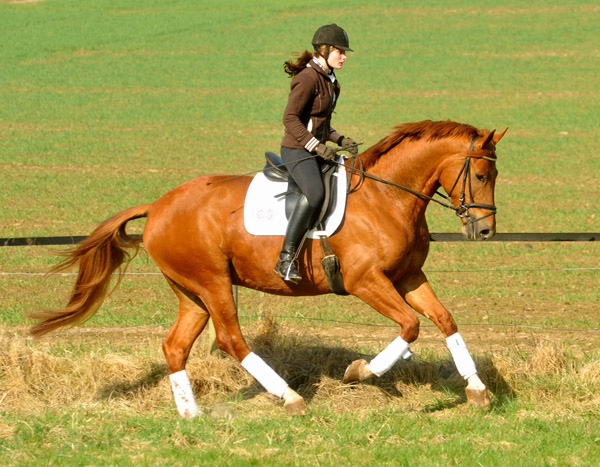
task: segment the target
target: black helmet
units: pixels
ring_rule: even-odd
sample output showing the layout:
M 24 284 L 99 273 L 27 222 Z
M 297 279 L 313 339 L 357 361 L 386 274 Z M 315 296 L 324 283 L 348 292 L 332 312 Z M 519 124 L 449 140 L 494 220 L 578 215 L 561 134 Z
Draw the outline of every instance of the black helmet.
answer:
M 312 40 L 312 44 L 315 48 L 319 45 L 323 44 L 336 47 L 337 49 L 354 52 L 349 46 L 349 40 L 346 31 L 336 24 L 331 24 L 320 27 L 315 33 Z

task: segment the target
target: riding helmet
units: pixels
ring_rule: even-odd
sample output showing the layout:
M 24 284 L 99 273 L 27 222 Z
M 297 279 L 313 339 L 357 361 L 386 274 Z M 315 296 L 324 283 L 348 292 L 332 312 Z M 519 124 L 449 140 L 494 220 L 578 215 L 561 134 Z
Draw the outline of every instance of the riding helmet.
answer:
M 319 28 L 315 33 L 312 40 L 312 44 L 315 48 L 319 45 L 323 44 L 336 47 L 337 49 L 354 52 L 349 46 L 349 39 L 346 31 L 334 23 L 335 24 L 325 25 Z

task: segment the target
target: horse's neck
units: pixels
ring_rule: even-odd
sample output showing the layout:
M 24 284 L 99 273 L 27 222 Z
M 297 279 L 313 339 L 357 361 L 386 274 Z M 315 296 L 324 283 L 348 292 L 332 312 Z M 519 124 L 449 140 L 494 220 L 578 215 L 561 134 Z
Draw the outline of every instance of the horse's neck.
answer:
M 368 172 L 396 184 L 427 196 L 432 196 L 439 187 L 440 168 L 447 156 L 443 149 L 443 145 L 435 143 L 424 143 L 417 141 L 404 143 L 393 148 L 380 158 L 371 168 L 367 169 Z M 404 191 L 395 198 L 404 203 L 407 198 L 412 198 L 417 201 L 418 197 L 398 187 L 392 187 L 397 191 Z

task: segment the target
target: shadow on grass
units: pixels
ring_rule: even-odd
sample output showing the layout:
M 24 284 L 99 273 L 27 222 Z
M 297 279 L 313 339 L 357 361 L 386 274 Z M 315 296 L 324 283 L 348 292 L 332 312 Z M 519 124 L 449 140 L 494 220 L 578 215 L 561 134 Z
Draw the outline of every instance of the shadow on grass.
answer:
M 373 357 L 339 346 L 326 346 L 305 336 L 276 335 L 269 331 L 260 335 L 254 339 L 251 346 L 288 384 L 309 402 L 318 396 L 325 383 L 330 385 L 332 399 L 345 391 L 352 391 L 352 387 L 341 384 L 345 370 L 352 361 L 363 358 L 369 360 Z M 424 412 L 433 412 L 450 408 L 466 403 L 465 382 L 459 375 L 450 356 L 444 358 L 431 354 L 415 355 L 411 361 L 400 361 L 386 374 L 379 378 L 374 378 L 360 384 L 378 388 L 386 398 L 403 398 L 402 388 L 409 386 L 427 386 L 435 393 L 436 402 L 425 407 Z M 223 381 L 219 378 L 190 374 L 198 399 L 209 393 L 234 393 L 243 400 L 251 399 L 265 390 L 256 382 L 240 387 L 239 383 L 247 379 L 243 369 L 228 356 L 219 371 L 233 373 L 233 381 Z M 130 399 L 143 396 L 145 392 L 158 385 L 168 373 L 166 364 L 152 363 L 145 374 L 135 382 L 113 382 L 102 387 L 96 395 L 101 399 L 117 398 Z M 493 406 L 499 408 L 515 398 L 515 392 L 495 366 L 491 358 L 484 356 L 476 359 L 480 377 L 494 396 Z
M 309 402 L 316 397 L 326 377 L 340 382 L 338 387 L 343 387 L 341 382 L 347 367 L 352 361 L 363 358 L 368 361 L 375 355 L 365 355 L 347 348 L 326 346 L 304 338 L 278 342 L 268 339 L 262 342 L 259 338 L 254 342 L 255 350 L 301 395 Z M 425 411 L 436 411 L 454 407 L 467 402 L 465 391 L 466 383 L 458 373 L 450 355 L 446 358 L 429 355 L 415 356 L 409 361 L 400 361 L 387 373 L 379 378 L 374 378 L 362 383 L 379 388 L 387 397 L 402 398 L 402 388 L 406 386 L 428 386 L 435 392 L 442 395 L 436 403 L 426 408 Z M 502 405 L 516 397 L 515 392 L 496 367 L 489 356 L 475 358 L 479 376 L 494 396 L 493 406 Z M 262 389 L 258 385 L 246 391 L 245 396 L 249 397 Z

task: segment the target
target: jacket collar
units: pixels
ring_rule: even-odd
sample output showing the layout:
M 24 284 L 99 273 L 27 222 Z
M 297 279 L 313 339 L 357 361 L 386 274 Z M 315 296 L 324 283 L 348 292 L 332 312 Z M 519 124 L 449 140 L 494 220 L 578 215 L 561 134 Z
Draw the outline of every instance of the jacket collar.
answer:
M 313 57 L 312 61 L 310 61 L 307 65 L 307 67 L 310 67 L 314 69 L 320 73 L 328 78 L 331 82 L 335 83 L 336 79 L 335 73 L 331 69 L 327 71 L 317 57 Z

